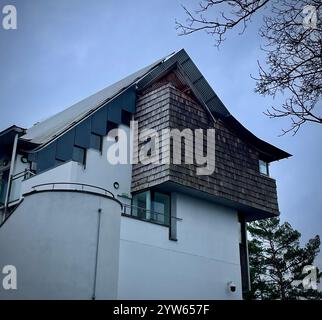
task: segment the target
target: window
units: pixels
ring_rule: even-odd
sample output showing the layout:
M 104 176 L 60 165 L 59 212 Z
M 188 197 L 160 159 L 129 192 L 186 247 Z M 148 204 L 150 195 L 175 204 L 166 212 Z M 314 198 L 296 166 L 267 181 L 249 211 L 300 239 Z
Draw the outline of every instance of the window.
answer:
M 269 163 L 262 160 L 259 160 L 259 169 L 260 173 L 265 175 L 269 176 Z
M 150 214 L 151 213 L 147 211 L 151 208 L 150 202 L 151 204 L 151 196 L 149 191 L 145 192 L 144 192 L 134 195 L 132 201 L 132 215 L 139 218 L 144 219 L 148 219 Z
M 152 211 L 151 215 L 154 220 L 160 223 L 167 225 L 169 225 L 170 207 L 170 196 L 163 193 L 157 192 L 153 192 L 152 203 Z
M 91 132 L 90 143 L 90 147 L 101 152 L 102 150 L 102 136 L 92 133 Z
M 170 195 L 152 190 L 143 192 L 134 195 L 132 201 L 132 210 L 131 215 L 140 219 L 149 221 L 165 225 L 169 225 L 170 217 Z

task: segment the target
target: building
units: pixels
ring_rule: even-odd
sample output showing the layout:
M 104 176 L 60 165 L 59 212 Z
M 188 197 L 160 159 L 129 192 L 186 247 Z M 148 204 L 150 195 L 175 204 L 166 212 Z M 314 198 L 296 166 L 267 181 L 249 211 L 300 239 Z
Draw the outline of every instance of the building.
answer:
M 214 92 L 185 51 L 181 50 L 144 68 L 27 130 L 14 126 L 0 132 L 0 195 L 2 223 L 0 230 L 0 267 L 13 264 L 17 271 L 17 290 L 4 290 L 0 285 L 0 298 L 90 299 L 240 299 L 249 287 L 246 222 L 279 215 L 275 180 L 269 177 L 269 163 L 289 157 L 289 154 L 256 137 L 233 117 Z M 130 120 L 138 121 L 136 130 L 153 129 L 158 133 L 168 129 L 203 130 L 201 136 L 205 137 L 206 129 L 215 129 L 215 142 L 207 146 L 191 141 L 193 148 L 215 154 L 215 166 L 212 174 L 202 175 L 196 174 L 200 164 L 195 161 L 184 163 L 125 163 L 111 164 L 107 159 L 107 153 L 122 137 L 116 134 L 112 140 L 105 137 L 114 129 L 122 129 L 127 141 L 131 139 Z M 129 141 L 126 148 L 129 158 L 146 148 L 150 157 L 154 145 L 150 136 L 147 140 Z M 174 138 L 166 152 L 167 156 L 182 151 L 181 157 L 188 155 L 186 147 L 190 140 L 186 136 L 182 148 L 175 148 Z

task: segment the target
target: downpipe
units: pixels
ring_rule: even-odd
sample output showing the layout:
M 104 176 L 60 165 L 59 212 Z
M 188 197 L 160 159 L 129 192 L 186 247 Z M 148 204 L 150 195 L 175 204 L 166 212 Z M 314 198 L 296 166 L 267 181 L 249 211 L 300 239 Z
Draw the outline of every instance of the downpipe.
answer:
M 93 289 L 92 300 L 95 300 L 96 298 L 96 288 L 97 278 L 98 260 L 99 246 L 100 232 L 101 224 L 101 220 L 102 208 L 98 209 L 98 215 L 97 234 L 96 247 L 95 260 L 94 279 L 93 285 Z
M 12 183 L 12 178 L 15 166 L 16 155 L 17 153 L 17 148 L 19 135 L 18 132 L 15 136 L 14 141 L 11 159 L 9 174 L 8 180 L 8 184 L 6 192 L 3 215 L 1 220 L 3 220 L 0 222 L 4 222 L 8 209 L 10 195 L 10 191 Z

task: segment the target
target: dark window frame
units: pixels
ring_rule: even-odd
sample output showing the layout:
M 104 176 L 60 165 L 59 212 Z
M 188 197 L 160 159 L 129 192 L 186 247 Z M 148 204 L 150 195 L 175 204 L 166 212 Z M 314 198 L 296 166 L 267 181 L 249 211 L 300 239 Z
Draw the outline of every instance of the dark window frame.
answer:
M 262 175 L 270 177 L 268 176 L 270 176 L 269 167 L 269 162 L 266 161 L 262 159 L 259 159 L 258 162 L 259 169 L 259 173 Z M 261 169 L 261 163 L 265 164 L 266 172 L 262 172 Z
M 157 189 L 146 189 L 148 190 L 143 190 L 135 193 L 132 195 L 131 204 L 131 214 L 129 215 L 125 215 L 139 220 L 148 222 L 164 226 L 170 228 L 171 226 L 171 193 L 169 192 L 161 191 Z M 158 219 L 148 219 L 133 215 L 133 211 L 134 207 L 133 202 L 135 196 L 146 192 L 150 192 L 151 200 L 151 208 L 146 210 L 150 211 L 150 214 L 153 214 L 153 208 L 152 210 L 154 200 L 155 198 L 155 193 L 159 193 L 164 195 L 168 197 L 169 199 L 169 210 L 168 215 L 163 214 L 165 215 L 162 216 L 167 217 L 166 221 L 163 223 L 156 220 Z M 154 213 L 154 215 L 158 216 L 158 213 Z
M 168 222 L 163 224 L 169 227 L 170 226 L 171 208 L 171 193 L 166 192 L 157 190 L 158 189 L 150 189 L 151 195 L 151 206 L 153 206 L 153 202 L 155 202 L 155 193 L 158 193 L 167 196 L 169 199 L 169 209 L 168 216 L 165 216 L 167 215 L 163 214 L 164 217 L 168 217 L 167 218 Z M 152 212 L 155 210 L 151 209 Z M 158 214 L 155 215 L 158 216 Z

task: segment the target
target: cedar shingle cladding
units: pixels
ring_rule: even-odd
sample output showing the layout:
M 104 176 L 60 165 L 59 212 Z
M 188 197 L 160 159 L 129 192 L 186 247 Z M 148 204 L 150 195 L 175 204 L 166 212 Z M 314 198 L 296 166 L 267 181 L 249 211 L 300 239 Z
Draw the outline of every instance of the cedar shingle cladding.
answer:
M 215 125 L 216 133 L 216 163 L 215 172 L 208 176 L 196 176 L 196 165 L 176 164 L 167 165 L 163 164 L 157 165 L 153 164 L 147 165 L 138 164 L 133 166 L 132 181 L 132 191 L 135 192 L 155 186 L 167 181 L 171 181 L 226 199 L 270 213 L 278 214 L 278 207 L 275 180 L 260 174 L 258 164 L 258 153 L 255 148 L 243 141 L 221 121 L 217 121 Z M 172 84 L 169 83 L 144 94 L 138 98 L 135 116 L 140 130 L 144 128 L 151 128 L 160 131 L 166 128 L 176 128 L 182 131 L 184 128 L 197 129 L 213 128 L 214 122 L 206 110 L 191 97 L 175 88 Z

